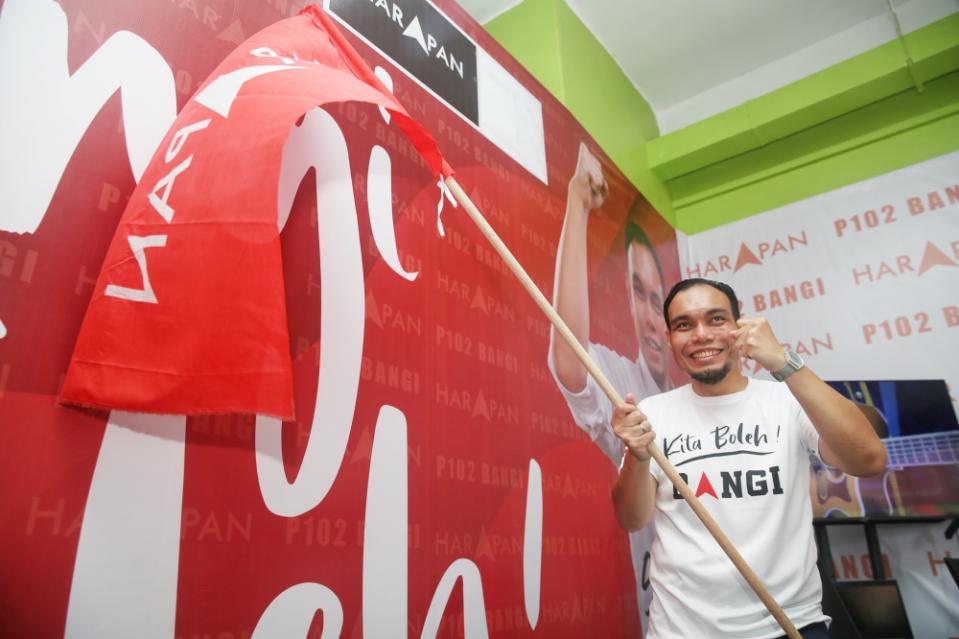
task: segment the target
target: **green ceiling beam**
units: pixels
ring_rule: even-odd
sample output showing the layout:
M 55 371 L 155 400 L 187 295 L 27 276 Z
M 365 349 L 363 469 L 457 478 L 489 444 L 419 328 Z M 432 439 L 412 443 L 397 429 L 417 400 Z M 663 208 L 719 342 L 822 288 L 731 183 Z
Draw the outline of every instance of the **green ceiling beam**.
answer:
M 709 166 L 752 151 L 904 91 L 922 91 L 926 83 L 959 69 L 959 12 L 874 49 L 712 117 L 679 130 L 648 141 L 646 151 L 649 168 L 655 176 L 667 182 Z
M 856 182 L 915 164 L 959 149 L 959 70 L 926 83 L 924 92 L 906 91 L 802 131 L 757 149 L 676 178 L 669 182 L 678 229 L 688 233 L 695 233 L 741 219 Z

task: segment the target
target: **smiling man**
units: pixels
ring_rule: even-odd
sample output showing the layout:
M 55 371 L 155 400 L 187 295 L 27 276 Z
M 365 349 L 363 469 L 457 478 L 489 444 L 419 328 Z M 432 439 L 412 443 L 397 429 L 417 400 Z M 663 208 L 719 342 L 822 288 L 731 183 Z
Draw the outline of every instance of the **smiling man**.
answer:
M 881 442 L 859 409 L 818 378 L 794 352 L 784 350 L 764 318 L 740 318 L 737 296 L 727 284 L 696 278 L 677 283 L 664 300 L 665 334 L 676 363 L 692 378 L 692 383 L 637 403 L 632 394 L 613 412 L 613 431 L 627 448 L 613 496 L 617 517 L 626 530 L 640 530 L 654 521 L 656 533 L 651 552 L 652 599 L 648 637 L 652 639 L 699 637 L 773 638 L 783 635 L 780 628 L 649 454 L 648 445 L 655 440 L 757 574 L 805 638 L 828 638 L 821 605 L 822 587 L 817 568 L 808 488 L 810 456 L 853 475 L 874 475 L 884 470 L 887 455 Z M 751 358 L 771 373 L 777 382 L 749 379 L 742 374 L 741 357 Z
M 669 388 L 667 345 L 662 310 L 664 289 L 661 265 L 645 232 L 632 221 L 627 222 L 624 235 L 627 264 L 624 283 L 638 346 L 636 357 L 626 357 L 603 345 L 590 342 L 587 254 L 587 234 L 590 212 L 600 207 L 606 199 L 608 189 L 599 161 L 581 144 L 576 168 L 568 186 L 566 214 L 557 257 L 553 301 L 557 311 L 583 346 L 615 387 L 641 398 L 656 394 Z M 577 424 L 617 468 L 624 457 L 624 444 L 612 431 L 611 422 L 613 407 L 572 350 L 553 331 L 548 364 Z M 629 536 L 637 589 L 637 602 L 644 629 L 649 600 L 648 582 L 643 579 L 644 565 L 652 535 L 651 527 Z

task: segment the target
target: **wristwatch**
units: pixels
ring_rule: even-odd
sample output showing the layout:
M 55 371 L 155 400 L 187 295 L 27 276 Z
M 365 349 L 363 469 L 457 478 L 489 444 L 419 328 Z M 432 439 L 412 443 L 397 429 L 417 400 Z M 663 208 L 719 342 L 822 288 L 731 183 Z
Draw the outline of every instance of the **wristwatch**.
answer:
M 790 376 L 799 370 L 804 367 L 805 363 L 802 357 L 792 350 L 785 350 L 786 363 L 780 370 L 771 372 L 772 377 L 780 382 L 784 381 Z

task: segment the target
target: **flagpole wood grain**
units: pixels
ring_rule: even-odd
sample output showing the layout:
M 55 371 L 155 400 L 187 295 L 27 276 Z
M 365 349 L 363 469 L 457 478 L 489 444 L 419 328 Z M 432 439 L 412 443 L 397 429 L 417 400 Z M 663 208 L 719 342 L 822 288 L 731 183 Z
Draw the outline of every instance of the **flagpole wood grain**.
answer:
M 609 381 L 535 283 L 458 183 L 452 175 L 444 180 L 453 195 L 551 322 L 554 327 L 574 352 L 612 403 L 618 405 L 623 403 L 623 399 Z M 757 575 L 748 564 L 677 471 L 655 444 L 651 443 L 647 449 L 685 500 L 788 636 L 792 639 L 802 639 L 795 627 Z

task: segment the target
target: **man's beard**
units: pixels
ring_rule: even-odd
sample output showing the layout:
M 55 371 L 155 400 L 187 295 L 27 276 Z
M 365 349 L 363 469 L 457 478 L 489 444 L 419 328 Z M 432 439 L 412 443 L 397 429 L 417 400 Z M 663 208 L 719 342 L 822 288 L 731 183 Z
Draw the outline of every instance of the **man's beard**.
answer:
M 689 374 L 694 380 L 707 385 L 715 385 L 721 382 L 728 374 L 731 370 L 731 363 L 727 362 L 722 368 L 715 370 L 692 373 Z

